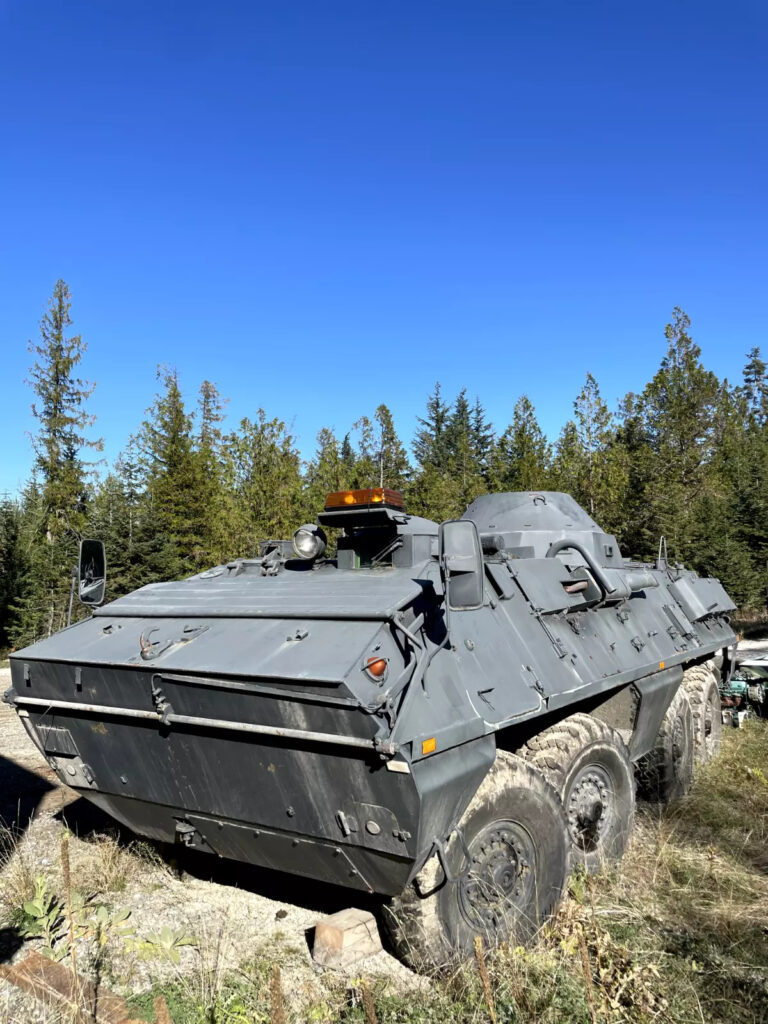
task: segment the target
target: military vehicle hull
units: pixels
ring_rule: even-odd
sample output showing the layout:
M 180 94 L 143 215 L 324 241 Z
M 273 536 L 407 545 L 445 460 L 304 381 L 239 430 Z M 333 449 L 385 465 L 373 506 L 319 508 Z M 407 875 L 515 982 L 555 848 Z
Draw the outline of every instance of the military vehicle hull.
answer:
M 396 897 L 433 862 L 442 872 L 443 884 L 467 877 L 471 839 L 462 832 L 500 748 L 513 752 L 576 712 L 600 722 L 634 764 L 650 756 L 686 669 L 722 652 L 726 675 L 735 635 L 727 618 L 733 604 L 719 583 L 665 563 L 631 563 L 571 498 L 547 493 L 485 496 L 465 514 L 482 547 L 479 605 L 451 607 L 449 571 L 437 525 L 389 508 L 325 512 L 320 522 L 344 528 L 337 558 L 313 565 L 240 560 L 177 583 L 151 585 L 98 609 L 95 615 L 12 656 L 12 688 L 5 696 L 62 781 L 140 834 L 251 863 Z M 523 849 L 505 824 L 494 840 L 506 858 Z M 579 784 L 579 808 L 590 797 L 592 783 Z M 474 887 L 464 903 L 486 908 Z M 478 871 L 496 871 L 480 857 Z

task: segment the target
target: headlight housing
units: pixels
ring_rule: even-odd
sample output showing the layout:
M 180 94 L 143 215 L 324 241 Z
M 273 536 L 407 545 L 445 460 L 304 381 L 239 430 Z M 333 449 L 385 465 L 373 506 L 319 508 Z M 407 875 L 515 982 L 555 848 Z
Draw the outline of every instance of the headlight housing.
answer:
M 293 547 L 297 557 L 307 560 L 312 560 L 321 556 L 326 549 L 327 539 L 323 530 L 315 524 L 304 524 L 293 533 Z

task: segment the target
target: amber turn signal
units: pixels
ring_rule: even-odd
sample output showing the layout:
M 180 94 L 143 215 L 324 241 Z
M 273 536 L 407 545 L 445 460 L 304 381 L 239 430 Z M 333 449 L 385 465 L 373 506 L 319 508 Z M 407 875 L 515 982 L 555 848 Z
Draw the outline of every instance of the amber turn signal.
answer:
M 404 505 L 403 495 L 399 492 L 388 488 L 369 488 L 369 489 L 334 492 L 328 494 L 326 498 L 325 509 L 329 510 L 339 508 L 359 506 L 385 505 L 402 509 Z
M 379 679 L 383 677 L 386 671 L 388 662 L 386 658 L 380 658 L 372 657 L 367 659 L 365 667 L 368 673 L 375 678 Z

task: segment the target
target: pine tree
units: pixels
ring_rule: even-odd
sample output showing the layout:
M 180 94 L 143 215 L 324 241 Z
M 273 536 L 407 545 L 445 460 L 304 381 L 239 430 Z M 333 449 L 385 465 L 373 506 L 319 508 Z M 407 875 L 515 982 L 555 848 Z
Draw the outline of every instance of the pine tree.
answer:
M 0 502 L 0 651 L 4 651 L 10 644 L 10 629 L 15 601 L 20 591 L 27 568 L 20 544 L 21 518 L 22 514 L 20 503 L 9 498 L 3 498 Z
M 760 358 L 760 348 L 753 348 L 748 355 L 748 360 L 743 373 L 743 385 L 740 391 L 746 404 L 746 415 L 762 426 L 768 421 L 768 377 L 766 373 L 766 363 Z
M 443 401 L 441 394 L 441 388 L 438 381 L 427 403 L 426 417 L 416 419 L 420 426 L 415 435 L 412 446 L 414 455 L 420 467 L 431 465 L 442 471 L 447 467 L 447 452 L 445 435 L 450 411 L 450 406 Z
M 527 396 L 523 394 L 515 404 L 512 422 L 497 442 L 492 461 L 492 480 L 494 489 L 505 491 L 542 490 L 547 488 L 550 473 L 551 457 L 550 447 L 538 423 L 534 407 Z
M 403 491 L 406 486 L 411 473 L 406 450 L 396 432 L 391 412 L 386 405 L 382 404 L 375 410 L 374 419 L 376 434 L 376 457 L 378 468 L 377 486 Z
M 341 456 L 341 448 L 333 430 L 323 427 L 318 433 L 314 458 L 308 463 L 304 477 L 307 498 L 306 503 L 310 519 L 323 507 L 328 494 L 348 489 L 349 485 L 348 468 Z
M 623 526 L 623 507 L 629 476 L 627 453 L 616 434 L 613 417 L 601 396 L 596 379 L 588 372 L 585 384 L 574 403 L 574 415 L 581 456 L 574 496 L 604 530 L 618 534 Z
M 554 456 L 552 461 L 551 482 L 554 489 L 570 494 L 575 498 L 578 494 L 583 473 L 583 465 L 584 455 L 576 424 L 572 419 L 565 423 L 555 444 Z
M 169 559 L 168 572 L 171 578 L 195 572 L 211 560 L 206 545 L 207 538 L 206 505 L 207 486 L 194 444 L 192 417 L 186 412 L 176 369 L 160 366 L 157 373 L 161 388 L 137 436 L 137 445 L 143 465 L 148 502 Z
M 24 595 L 18 606 L 14 640 L 24 642 L 42 634 L 49 634 L 66 624 L 72 569 L 87 522 L 89 464 L 83 460 L 88 449 L 102 449 L 101 441 L 88 436 L 95 419 L 87 411 L 87 402 L 95 386 L 75 375 L 86 349 L 80 335 L 67 335 L 72 324 L 70 292 L 65 282 L 59 279 L 40 324 L 40 340 L 28 346 L 35 360 L 31 368 L 29 382 L 35 395 L 32 411 L 38 425 L 32 440 L 35 453 L 35 471 L 41 485 L 28 493 L 33 535 L 29 538 L 30 562 Z M 30 498 L 34 492 L 34 513 Z
M 489 482 L 490 464 L 495 439 L 493 429 L 486 417 L 486 412 L 477 397 L 472 410 L 470 432 L 471 443 L 474 454 L 477 469 L 485 481 Z
M 225 435 L 223 442 L 224 479 L 228 498 L 225 516 L 230 540 L 230 556 L 253 557 L 257 554 L 259 540 L 289 538 L 308 514 L 301 472 L 301 461 L 294 439 L 280 419 L 267 419 L 264 410 L 258 409 L 255 421 L 245 418 L 240 422 L 238 430 Z
M 221 561 L 227 557 L 227 529 L 224 515 L 225 505 L 223 490 L 222 446 L 223 440 L 221 425 L 224 419 L 224 403 L 216 386 L 206 379 L 200 386 L 198 399 L 197 418 L 198 425 L 195 452 L 199 477 L 200 498 L 202 510 L 201 559 L 211 563 Z
M 703 495 L 708 482 L 707 465 L 711 452 L 714 407 L 718 392 L 718 379 L 701 364 L 699 348 L 689 335 L 690 318 L 677 307 L 673 312 L 673 320 L 665 329 L 668 348 L 659 370 L 644 390 L 639 401 L 645 431 L 654 459 L 644 487 L 649 514 L 646 546 L 652 549 L 660 533 L 666 536 L 670 552 L 675 558 L 691 563 L 696 553 L 692 539 L 698 501 Z

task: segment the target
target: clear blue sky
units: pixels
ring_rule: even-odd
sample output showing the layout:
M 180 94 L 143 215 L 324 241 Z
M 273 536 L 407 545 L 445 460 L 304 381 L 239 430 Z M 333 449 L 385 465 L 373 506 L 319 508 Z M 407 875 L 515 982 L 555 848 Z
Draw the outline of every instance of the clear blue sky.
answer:
M 73 289 L 75 327 L 90 345 L 83 373 L 98 383 L 91 407 L 113 458 L 152 400 L 156 362 L 175 364 L 189 399 L 206 376 L 228 397 L 231 422 L 261 407 L 289 421 L 307 455 L 322 424 L 344 433 L 358 416 L 386 401 L 406 439 L 436 379 L 450 397 L 463 385 L 480 398 L 502 430 L 520 393 L 529 394 L 549 435 L 556 435 L 588 370 L 596 376 L 608 401 L 643 386 L 664 354 L 663 328 L 675 304 L 687 309 L 708 367 L 737 379 L 749 347 L 768 344 L 768 8 L 763 0 L 724 2 L 385 2 L 69 2 L 0 0 L 0 490 L 16 490 L 31 463 L 27 343 L 58 276 Z

